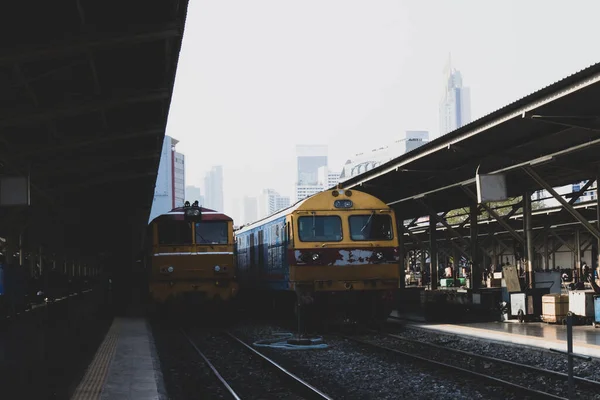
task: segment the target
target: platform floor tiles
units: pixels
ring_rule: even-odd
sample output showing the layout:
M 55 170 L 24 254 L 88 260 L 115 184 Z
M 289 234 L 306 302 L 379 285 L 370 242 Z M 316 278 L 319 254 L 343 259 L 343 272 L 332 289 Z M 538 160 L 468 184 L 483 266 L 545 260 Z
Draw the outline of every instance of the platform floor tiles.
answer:
M 456 334 L 490 340 L 518 344 L 540 348 L 562 350 L 566 352 L 567 326 L 535 322 L 526 323 L 510 322 L 495 322 L 460 324 L 440 324 L 416 322 L 410 325 L 429 330 Z M 573 326 L 573 352 L 592 357 L 600 358 L 600 330 L 590 326 Z
M 116 317 L 104 340 L 71 399 L 76 400 L 119 400 L 123 399 L 132 400 L 144 400 L 165 399 L 161 389 L 163 386 L 159 363 L 154 347 L 151 331 L 146 320 L 142 318 L 122 318 Z

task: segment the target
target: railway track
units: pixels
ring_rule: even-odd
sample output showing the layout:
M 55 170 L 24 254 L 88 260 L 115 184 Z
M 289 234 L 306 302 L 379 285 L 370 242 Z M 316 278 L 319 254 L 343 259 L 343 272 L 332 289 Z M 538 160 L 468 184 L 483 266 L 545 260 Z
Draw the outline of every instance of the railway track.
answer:
M 232 368 L 227 362 L 226 358 L 218 357 L 219 353 L 214 348 L 210 350 L 206 348 L 202 350 L 198 344 L 185 330 L 181 329 L 183 335 L 197 353 L 208 366 L 223 388 L 233 399 L 238 400 L 245 398 L 274 398 L 321 400 L 332 400 L 329 396 L 304 381 L 229 332 L 219 332 L 220 348 L 231 350 L 231 344 L 234 343 L 238 349 L 244 351 L 235 353 L 249 368 Z M 267 381 L 276 384 L 269 388 L 262 387 L 263 394 L 257 393 L 258 386 Z M 259 375 L 255 368 L 250 368 L 250 362 L 254 365 L 259 363 L 265 371 Z M 249 354 L 251 360 L 244 359 L 240 354 Z M 265 380 L 265 376 L 276 375 L 269 379 Z M 212 356 L 206 354 L 209 350 Z
M 575 377 L 576 393 L 569 395 L 567 387 L 567 374 L 502 359 L 477 354 L 404 337 L 399 335 L 375 331 L 370 331 L 372 335 L 380 336 L 364 340 L 352 336 L 342 335 L 345 339 L 405 357 L 417 360 L 459 373 L 464 376 L 469 375 L 479 380 L 483 380 L 506 387 L 523 395 L 535 398 L 563 399 L 572 398 L 584 399 L 600 398 L 600 382 L 594 381 L 579 377 Z M 396 347 L 402 342 L 402 350 Z

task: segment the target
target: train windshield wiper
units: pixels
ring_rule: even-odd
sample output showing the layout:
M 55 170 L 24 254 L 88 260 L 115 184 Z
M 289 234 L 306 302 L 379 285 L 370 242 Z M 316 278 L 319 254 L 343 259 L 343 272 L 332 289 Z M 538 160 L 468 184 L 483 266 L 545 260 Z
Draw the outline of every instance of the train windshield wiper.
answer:
M 360 232 L 362 233 L 367 226 L 369 225 L 372 219 L 375 214 L 375 211 L 373 211 L 369 217 L 365 224 L 361 229 Z
M 214 250 L 214 246 L 203 237 L 202 235 L 198 234 L 197 235 L 199 238 L 200 236 L 200 239 L 204 242 L 200 244 L 206 244 L 210 246 L 210 248 Z

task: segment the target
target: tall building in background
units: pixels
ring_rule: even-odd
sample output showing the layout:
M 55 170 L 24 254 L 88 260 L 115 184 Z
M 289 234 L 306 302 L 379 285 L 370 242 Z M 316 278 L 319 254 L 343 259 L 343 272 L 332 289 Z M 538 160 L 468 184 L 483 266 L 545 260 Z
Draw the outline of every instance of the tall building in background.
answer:
M 335 187 L 340 181 L 340 173 L 331 171 L 328 167 L 325 166 L 318 169 L 318 183 L 322 188 L 322 190 L 326 190 Z
M 318 181 L 318 171 L 320 167 L 327 167 L 328 163 L 328 150 L 326 145 L 296 145 L 297 171 L 295 190 L 297 201 L 310 196 L 323 190 L 323 188 Z
M 195 186 L 190 185 L 185 187 L 186 200 L 191 202 L 192 203 L 197 200 L 201 206 L 202 206 L 206 207 L 205 202 L 204 196 L 202 196 L 200 188 Z
M 471 122 L 470 88 L 463 86 L 462 75 L 459 71 L 452 67 L 450 56 L 444 71 L 444 91 L 440 103 L 439 115 L 440 123 L 440 136 L 455 130 Z
M 354 176 L 359 175 L 380 165 L 390 161 L 408 152 L 412 151 L 421 146 L 429 141 L 429 131 L 419 131 L 411 130 L 405 132 L 401 138 L 385 146 L 356 154 L 353 158 L 347 160 L 339 177 L 339 182 L 342 182 Z
M 258 210 L 258 219 L 261 219 L 273 214 L 282 209 L 286 208 L 290 206 L 290 198 L 286 196 L 281 196 L 279 193 L 272 189 L 263 189 L 257 200 Z
M 222 166 L 213 166 L 211 170 L 206 173 L 204 181 L 205 203 L 205 207 L 223 212 L 224 208 L 223 193 L 223 170 Z
M 159 215 L 168 212 L 172 209 L 183 205 L 185 197 L 185 158 L 183 154 L 177 152 L 175 148 L 179 141 L 169 136 L 165 136 L 163 144 L 157 177 L 152 207 L 150 215 L 150 221 Z
M 248 224 L 256 221 L 259 219 L 258 214 L 258 204 L 257 197 L 244 196 L 242 202 L 242 215 L 241 220 L 242 224 Z

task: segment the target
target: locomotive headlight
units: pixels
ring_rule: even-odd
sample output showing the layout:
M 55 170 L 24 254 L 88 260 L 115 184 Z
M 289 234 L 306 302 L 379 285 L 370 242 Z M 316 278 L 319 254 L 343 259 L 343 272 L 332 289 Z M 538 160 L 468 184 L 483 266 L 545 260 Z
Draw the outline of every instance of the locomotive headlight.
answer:
M 174 271 L 174 267 L 173 266 L 169 266 L 167 269 L 167 270 L 168 273 L 172 273 Z
M 381 260 L 381 258 L 382 260 L 384 256 L 383 253 L 379 252 L 376 254 L 377 259 Z
M 196 217 L 200 215 L 200 210 L 198 209 L 189 209 L 185 211 L 186 216 L 191 217 Z
M 214 268 L 214 270 L 215 272 L 219 272 L 221 270 L 220 266 L 216 265 Z
M 312 256 L 312 260 L 315 261 L 317 261 L 319 259 L 319 255 L 318 253 L 314 253 Z

